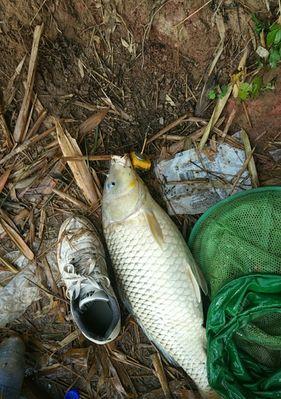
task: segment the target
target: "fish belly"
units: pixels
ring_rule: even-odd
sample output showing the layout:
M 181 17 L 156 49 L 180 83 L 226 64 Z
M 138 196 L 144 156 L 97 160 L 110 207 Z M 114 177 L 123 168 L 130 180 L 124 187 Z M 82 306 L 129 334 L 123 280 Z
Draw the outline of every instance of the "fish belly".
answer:
M 105 229 L 105 236 L 122 296 L 128 301 L 130 308 L 150 339 L 172 357 L 188 374 L 195 382 L 201 391 L 209 390 L 208 386 L 206 366 L 206 356 L 204 348 L 203 312 L 201 306 L 196 297 L 193 286 L 188 274 L 188 254 L 186 245 L 176 227 L 164 212 L 156 215 L 162 231 L 164 242 L 162 246 L 156 241 L 147 227 L 146 222 L 140 213 L 119 224 L 111 225 Z

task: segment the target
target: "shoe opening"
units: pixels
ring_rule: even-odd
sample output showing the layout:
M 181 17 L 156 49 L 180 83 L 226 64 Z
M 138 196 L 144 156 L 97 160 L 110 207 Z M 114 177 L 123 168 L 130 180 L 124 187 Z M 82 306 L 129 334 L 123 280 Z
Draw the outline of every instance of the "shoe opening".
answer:
M 79 300 L 77 299 L 73 301 L 72 306 L 72 311 L 74 319 L 83 334 L 89 339 L 96 341 L 104 341 L 108 340 L 118 321 L 118 310 L 115 301 L 112 297 L 108 301 L 102 300 L 97 299 L 86 304 L 80 310 L 79 305 Z

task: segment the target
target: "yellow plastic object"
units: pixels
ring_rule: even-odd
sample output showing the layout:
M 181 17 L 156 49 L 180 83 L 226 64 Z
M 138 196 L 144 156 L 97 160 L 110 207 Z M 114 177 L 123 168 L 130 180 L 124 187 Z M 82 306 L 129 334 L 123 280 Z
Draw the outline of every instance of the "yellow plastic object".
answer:
M 148 170 L 151 168 L 151 161 L 145 155 L 132 151 L 131 153 L 130 151 L 130 156 L 132 164 L 135 169 Z

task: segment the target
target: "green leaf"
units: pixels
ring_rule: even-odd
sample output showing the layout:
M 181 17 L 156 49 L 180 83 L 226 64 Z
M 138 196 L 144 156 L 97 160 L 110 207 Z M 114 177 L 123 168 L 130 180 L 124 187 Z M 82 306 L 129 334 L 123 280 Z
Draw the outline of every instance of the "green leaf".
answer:
M 268 33 L 266 37 L 266 43 L 267 47 L 269 47 L 274 43 L 278 30 L 276 29 L 277 30 L 273 30 Z
M 246 82 L 239 84 L 239 88 L 238 97 L 243 101 L 248 100 L 250 96 L 252 91 L 252 85 Z
M 222 99 L 227 93 L 228 89 L 228 85 L 222 85 L 221 90 L 221 91 L 218 97 L 220 98 L 218 99 Z
M 262 88 L 262 77 L 260 76 L 256 76 L 253 80 L 251 84 L 251 93 L 253 97 L 257 97 L 260 93 Z
M 211 101 L 212 100 L 216 99 L 217 95 L 216 91 L 215 89 L 211 89 L 208 93 L 208 97 Z
M 280 52 L 276 49 L 271 49 L 270 52 L 269 59 L 269 63 L 271 68 L 276 68 L 279 61 L 280 61 L 281 57 Z
M 279 44 L 281 40 L 281 28 L 277 31 L 274 42 L 275 44 Z
M 267 22 L 265 22 L 261 20 L 254 14 L 252 16 L 252 21 L 254 22 L 255 28 L 256 33 L 260 34 L 263 30 L 266 30 L 268 25 Z

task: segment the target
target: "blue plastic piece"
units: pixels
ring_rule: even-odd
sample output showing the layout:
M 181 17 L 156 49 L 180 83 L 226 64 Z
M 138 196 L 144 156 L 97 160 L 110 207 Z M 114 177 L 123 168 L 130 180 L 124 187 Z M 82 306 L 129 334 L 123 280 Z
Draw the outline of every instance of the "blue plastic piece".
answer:
M 77 389 L 70 389 L 70 390 L 66 392 L 65 397 L 65 399 L 79 399 L 80 397 L 79 393 Z

